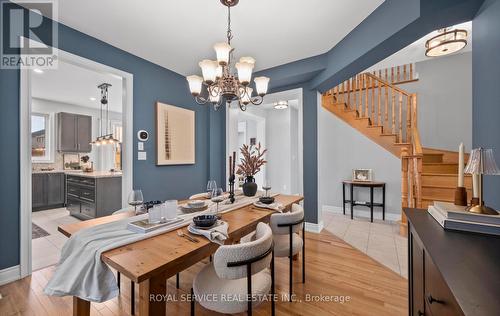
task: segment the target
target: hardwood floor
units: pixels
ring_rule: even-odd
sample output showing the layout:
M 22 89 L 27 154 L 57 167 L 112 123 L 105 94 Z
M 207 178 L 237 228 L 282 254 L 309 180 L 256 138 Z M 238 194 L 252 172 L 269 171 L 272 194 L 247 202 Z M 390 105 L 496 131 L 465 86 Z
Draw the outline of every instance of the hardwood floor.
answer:
M 306 246 L 306 284 L 301 283 L 301 260 L 294 261 L 294 291 L 296 295 L 296 301 L 291 303 L 280 300 L 276 306 L 276 315 L 386 315 L 407 315 L 407 281 L 395 273 L 330 233 L 324 231 L 320 234 L 307 233 Z M 6 316 L 15 315 L 72 315 L 72 297 L 51 297 L 43 294 L 43 288 L 54 271 L 54 266 L 34 272 L 32 276 L 0 287 L 0 292 L 3 297 L 0 301 L 0 315 Z M 190 315 L 190 303 L 182 300 L 184 295 L 189 293 L 194 275 L 205 263 L 200 263 L 181 274 L 181 289 L 176 291 L 174 278 L 168 281 L 168 293 L 171 298 L 177 298 L 177 301 L 167 303 L 167 314 Z M 91 305 L 91 315 L 129 315 L 130 305 L 130 281 L 122 277 L 121 296 L 106 302 Z M 286 295 L 288 288 L 288 260 L 284 258 L 276 258 L 276 282 L 278 295 Z M 318 298 L 350 297 L 350 301 L 340 302 L 318 302 L 306 301 L 306 295 Z M 270 315 L 270 303 L 264 303 L 255 310 L 254 315 Z M 197 303 L 195 315 L 217 315 L 205 310 Z

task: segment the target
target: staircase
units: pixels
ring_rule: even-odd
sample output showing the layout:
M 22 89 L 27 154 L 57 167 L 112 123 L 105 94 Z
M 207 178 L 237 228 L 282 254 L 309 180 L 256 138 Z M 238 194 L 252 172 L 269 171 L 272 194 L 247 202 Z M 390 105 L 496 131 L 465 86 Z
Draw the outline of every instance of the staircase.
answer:
M 422 148 L 419 135 L 417 118 L 418 102 L 417 95 L 406 91 L 398 87 L 399 84 L 418 80 L 415 75 L 413 63 L 375 72 L 358 74 L 335 87 L 324 94 L 322 98 L 322 106 L 329 111 L 385 149 L 401 159 L 402 183 L 402 206 L 424 208 L 436 201 L 444 201 L 453 202 L 455 189 L 458 181 L 458 153 L 438 149 Z M 466 176 L 464 181 L 470 197 L 471 195 L 471 176 Z M 402 232 L 406 230 L 406 217 L 402 215 L 401 223 L 402 227 Z

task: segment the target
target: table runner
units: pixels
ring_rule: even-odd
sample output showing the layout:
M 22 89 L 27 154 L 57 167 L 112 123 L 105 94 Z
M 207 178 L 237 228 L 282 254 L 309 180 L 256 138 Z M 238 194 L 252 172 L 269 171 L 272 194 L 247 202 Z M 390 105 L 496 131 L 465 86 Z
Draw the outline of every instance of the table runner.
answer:
M 213 211 L 214 203 L 210 201 L 208 210 L 199 212 L 179 215 L 184 221 L 144 234 L 136 233 L 127 229 L 128 222 L 146 219 L 148 214 L 139 215 L 83 229 L 71 236 L 62 248 L 61 257 L 55 272 L 43 292 L 48 295 L 59 296 L 71 295 L 93 302 L 102 302 L 117 296 L 119 291 L 114 274 L 111 270 L 101 259 L 102 253 L 122 246 L 175 230 L 188 225 L 194 216 Z M 258 197 L 252 197 L 238 196 L 234 204 L 225 204 L 221 202 L 219 206 L 219 213 L 224 213 L 247 206 L 258 200 Z

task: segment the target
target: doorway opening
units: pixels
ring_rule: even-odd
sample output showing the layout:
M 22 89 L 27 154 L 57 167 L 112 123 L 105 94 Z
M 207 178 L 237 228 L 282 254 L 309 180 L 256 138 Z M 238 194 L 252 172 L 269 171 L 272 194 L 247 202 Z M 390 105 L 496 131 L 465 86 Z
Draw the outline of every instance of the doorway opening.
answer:
M 21 277 L 31 274 L 31 272 L 57 263 L 63 246 L 67 238 L 57 231 L 57 226 L 108 215 L 126 205 L 127 194 L 132 189 L 132 97 L 133 75 L 63 51 L 59 50 L 58 69 L 21 69 L 21 122 L 20 126 L 21 150 Z M 102 83 L 107 89 L 104 94 Z

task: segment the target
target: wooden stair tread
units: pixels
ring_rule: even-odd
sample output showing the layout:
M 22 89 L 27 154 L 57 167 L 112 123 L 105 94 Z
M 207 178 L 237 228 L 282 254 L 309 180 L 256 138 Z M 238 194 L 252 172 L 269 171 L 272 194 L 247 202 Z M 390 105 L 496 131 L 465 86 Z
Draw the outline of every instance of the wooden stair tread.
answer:
M 423 172 L 422 175 L 425 176 L 439 176 L 454 177 L 458 177 L 458 174 L 441 173 Z M 471 177 L 471 175 L 469 174 L 464 174 L 465 177 Z
M 368 128 L 381 128 L 384 126 L 380 125 L 372 125 L 368 126 Z
M 454 203 L 454 199 L 453 198 L 449 199 L 440 198 L 438 199 L 432 197 L 424 196 L 423 195 L 422 200 L 429 201 L 442 201 Z
M 458 163 L 441 162 L 423 162 L 424 165 L 442 165 L 446 166 L 451 165 L 455 166 L 456 164 L 458 167 Z M 465 167 L 465 164 L 464 165 Z
M 408 146 L 412 144 L 408 143 L 403 143 L 405 142 L 401 143 L 397 142 L 398 143 L 394 143 L 394 145 L 399 146 Z
M 387 134 L 383 133 L 379 135 L 382 136 L 392 136 L 393 137 L 398 135 L 396 134 Z
M 440 189 L 438 188 L 447 189 L 456 189 L 457 186 L 441 185 L 424 184 L 422 184 L 422 187 L 429 188 L 435 188 Z M 468 188 L 466 187 L 467 191 L 468 190 L 473 188 Z

